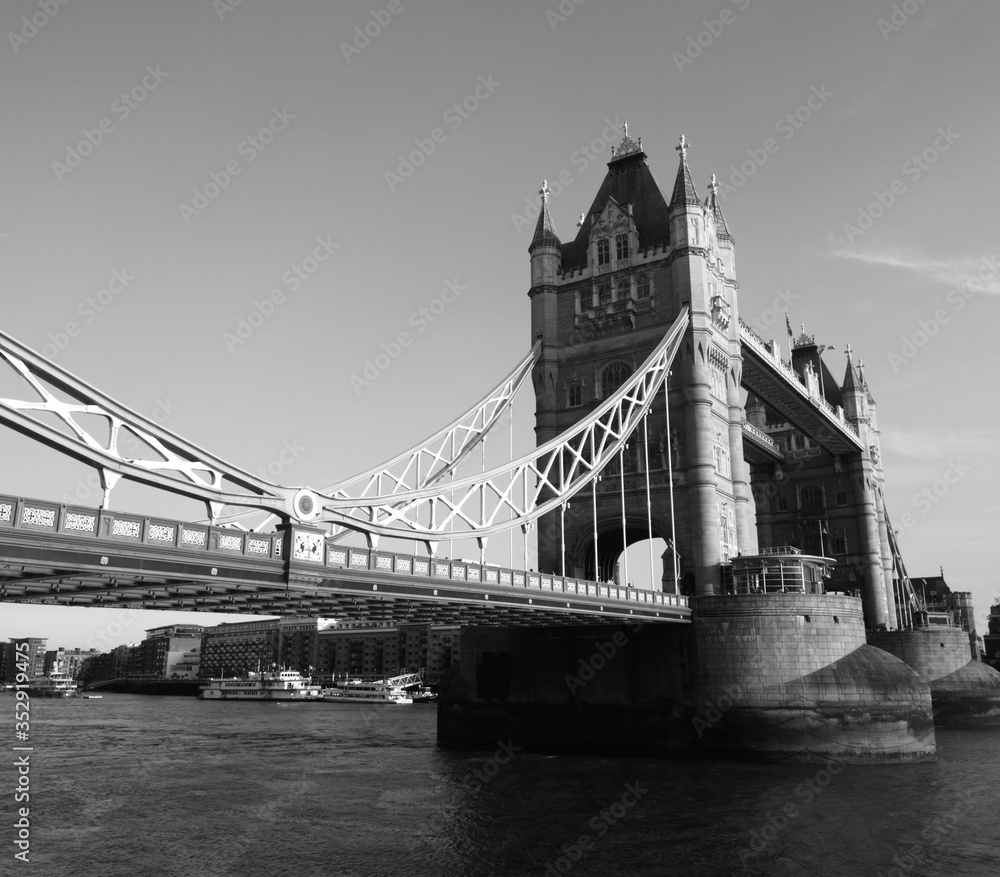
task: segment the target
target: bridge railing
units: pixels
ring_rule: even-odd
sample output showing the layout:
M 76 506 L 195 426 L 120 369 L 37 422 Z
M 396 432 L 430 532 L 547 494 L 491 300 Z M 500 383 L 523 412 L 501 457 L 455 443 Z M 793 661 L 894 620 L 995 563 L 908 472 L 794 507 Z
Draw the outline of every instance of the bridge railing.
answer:
M 7 529 L 57 536 L 92 538 L 109 553 L 132 546 L 201 553 L 222 560 L 242 557 L 251 562 L 282 563 L 285 532 L 257 533 L 114 511 L 65 505 L 54 502 L 0 495 L 0 532 Z M 354 571 L 396 577 L 419 577 L 458 583 L 506 587 L 684 609 L 689 607 L 685 596 L 592 581 L 463 560 L 420 556 L 340 545 L 322 539 L 323 549 L 309 563 L 330 570 Z M 109 563 L 109 556 L 102 556 L 101 564 Z
M 677 608 L 688 608 L 688 599 L 681 595 L 618 586 L 612 583 L 601 583 L 578 578 L 446 558 L 422 557 L 379 550 L 327 544 L 325 564 L 328 568 L 407 576 L 426 577 L 443 581 L 482 584 L 552 593 L 559 593 Z
M 771 448 L 777 453 L 781 454 L 781 448 L 774 439 L 752 424 L 744 420 L 742 423 L 742 430 L 755 438 L 759 442 Z
M 11 527 L 33 532 L 43 532 L 78 537 L 91 537 L 121 544 L 200 551 L 265 560 L 281 560 L 282 533 L 257 533 L 129 513 L 60 504 L 48 501 L 5 496 L 0 496 L 0 528 Z

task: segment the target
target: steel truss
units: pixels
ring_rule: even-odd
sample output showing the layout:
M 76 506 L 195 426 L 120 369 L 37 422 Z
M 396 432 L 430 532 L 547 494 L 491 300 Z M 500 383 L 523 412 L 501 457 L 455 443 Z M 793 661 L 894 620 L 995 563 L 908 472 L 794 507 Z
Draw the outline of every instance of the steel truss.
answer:
M 207 502 L 212 523 L 219 522 L 225 505 L 236 505 L 255 511 L 267 511 L 284 518 L 315 519 L 310 507 L 312 491 L 273 484 L 224 461 L 115 400 L 1 331 L 0 355 L 22 377 L 28 394 L 38 394 L 36 401 L 0 398 L 0 422 L 99 470 L 106 507 L 115 483 L 123 477 Z M 446 477 L 480 442 L 503 415 L 540 356 L 541 345 L 539 341 L 495 389 L 456 420 L 419 445 L 380 466 L 339 483 L 321 492 L 339 499 L 383 495 L 387 484 L 390 494 L 425 487 Z M 123 435 L 129 435 L 134 444 L 143 443 L 155 459 L 127 458 L 119 446 Z M 226 488 L 225 481 L 247 492 L 241 493 Z M 87 416 L 95 416 L 102 427 L 97 429 Z M 56 392 L 76 401 L 65 402 Z
M 526 456 L 473 477 L 440 484 L 481 441 L 509 407 L 516 392 L 539 358 L 539 343 L 485 399 L 422 444 L 384 464 L 322 491 L 276 485 L 222 460 L 120 403 L 0 331 L 0 354 L 39 398 L 34 401 L 0 398 L 0 421 L 52 448 L 99 469 L 107 506 L 112 487 L 123 477 L 207 502 L 212 521 L 218 520 L 226 504 L 267 512 L 304 523 L 327 523 L 365 534 L 373 546 L 383 536 L 425 541 L 432 550 L 441 537 L 476 538 L 482 547 L 490 535 L 529 525 L 596 480 L 641 423 L 665 379 L 689 319 L 686 307 L 642 366 L 616 392 L 579 424 Z M 122 436 L 129 433 L 146 445 L 157 459 L 126 457 L 118 446 Z M 93 429 L 86 416 L 96 417 L 104 429 Z M 75 401 L 64 402 L 53 390 Z
M 577 425 L 524 457 L 488 471 L 449 483 L 446 487 L 438 485 L 371 498 L 364 502 L 332 496 L 316 495 L 316 520 L 331 523 L 366 534 L 372 545 L 382 536 L 424 541 L 432 549 L 443 538 L 476 538 L 483 547 L 488 536 L 518 527 L 526 528 L 536 519 L 560 506 L 583 488 L 591 484 L 623 448 L 631 434 L 642 423 L 666 377 L 688 323 L 688 310 L 683 308 L 675 323 L 640 368 L 608 399 Z

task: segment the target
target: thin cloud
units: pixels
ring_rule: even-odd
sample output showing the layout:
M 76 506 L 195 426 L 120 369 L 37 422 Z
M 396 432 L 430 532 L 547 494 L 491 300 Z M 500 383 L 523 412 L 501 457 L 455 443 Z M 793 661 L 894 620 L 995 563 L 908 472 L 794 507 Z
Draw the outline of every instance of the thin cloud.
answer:
M 899 251 L 865 252 L 843 248 L 832 253 L 835 257 L 857 261 L 863 264 L 909 271 L 935 283 L 958 287 L 967 288 L 972 292 L 994 295 L 1000 295 L 1000 257 L 993 254 L 976 258 L 964 257 L 955 257 L 943 259 L 934 259 L 906 254 Z
M 938 459 L 966 456 L 971 460 L 979 455 L 994 454 L 1000 443 L 1000 430 L 976 430 L 953 433 L 910 432 L 895 430 L 884 430 L 881 439 L 882 448 L 900 456 L 923 460 Z

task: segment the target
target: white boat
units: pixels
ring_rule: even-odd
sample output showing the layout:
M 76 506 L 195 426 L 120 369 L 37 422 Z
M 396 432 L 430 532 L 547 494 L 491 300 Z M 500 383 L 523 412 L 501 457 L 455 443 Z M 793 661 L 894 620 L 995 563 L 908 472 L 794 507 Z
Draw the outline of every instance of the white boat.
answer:
M 395 705 L 412 704 L 413 700 L 407 691 L 406 686 L 420 683 L 420 677 L 416 674 L 408 674 L 379 681 L 370 681 L 352 680 L 346 681 L 337 686 L 323 690 L 322 699 L 326 702 L 344 704 L 380 704 Z
M 213 678 L 199 688 L 199 697 L 203 699 L 301 701 L 318 701 L 321 694 L 320 686 L 311 684 L 310 680 L 295 671 L 284 670 L 276 673 L 251 673 L 243 677 L 233 677 Z
M 35 677 L 28 681 L 28 692 L 30 696 L 49 697 L 69 697 L 77 694 L 77 686 L 75 680 L 63 674 L 54 673 L 49 676 Z

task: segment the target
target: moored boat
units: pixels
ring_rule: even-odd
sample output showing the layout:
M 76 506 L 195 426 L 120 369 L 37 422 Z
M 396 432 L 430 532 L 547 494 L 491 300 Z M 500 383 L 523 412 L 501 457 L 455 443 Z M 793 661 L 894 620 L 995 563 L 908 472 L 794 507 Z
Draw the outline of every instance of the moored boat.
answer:
M 303 701 L 319 701 L 322 689 L 296 671 L 284 670 L 276 673 L 252 673 L 242 677 L 232 677 L 212 678 L 200 687 L 199 697 L 203 699 Z
M 421 682 L 417 674 L 407 674 L 383 680 L 372 681 L 352 680 L 346 681 L 332 688 L 324 689 L 322 699 L 326 702 L 344 704 L 370 704 L 401 705 L 412 704 L 413 700 L 405 686 Z
M 29 680 L 27 688 L 29 695 L 41 697 L 69 697 L 77 694 L 77 686 L 75 680 L 63 674 L 54 673 L 48 676 L 36 677 Z

